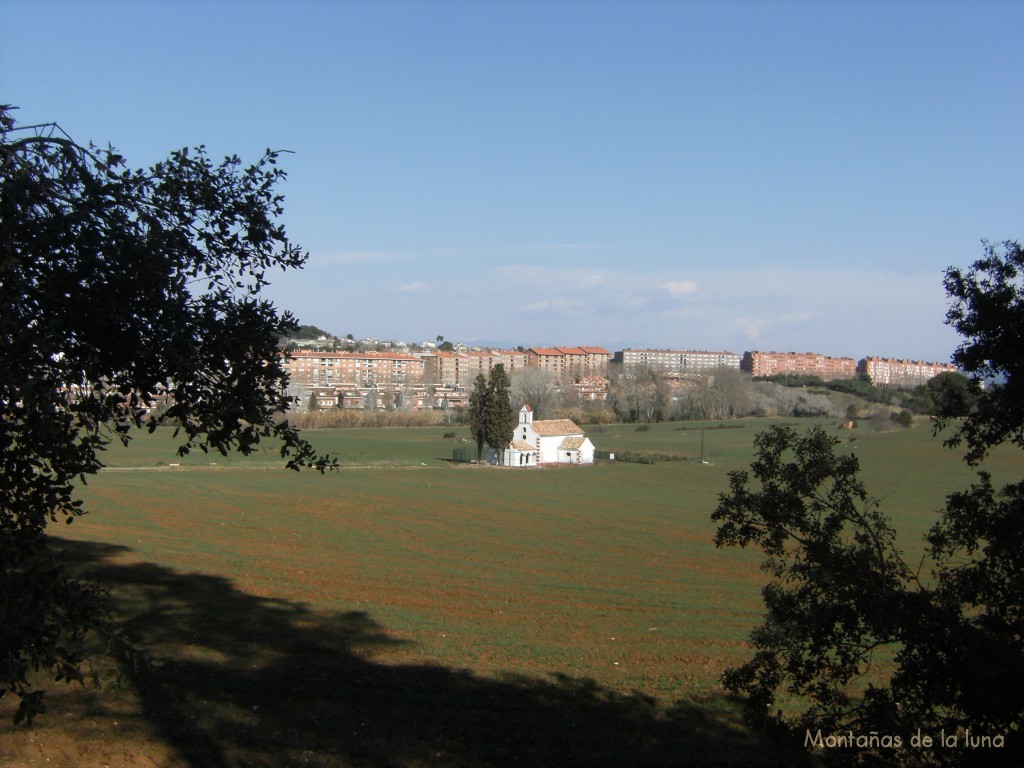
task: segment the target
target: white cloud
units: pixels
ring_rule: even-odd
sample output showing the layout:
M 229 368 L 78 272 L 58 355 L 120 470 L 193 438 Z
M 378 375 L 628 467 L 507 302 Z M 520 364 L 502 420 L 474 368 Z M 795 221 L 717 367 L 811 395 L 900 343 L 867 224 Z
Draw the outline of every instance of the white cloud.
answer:
M 394 288 L 394 292 L 401 293 L 419 293 L 428 291 L 430 288 L 429 284 L 422 282 L 414 282 L 401 285 Z
M 665 310 L 657 313 L 658 317 L 666 320 L 683 319 L 691 319 L 704 317 L 707 313 L 697 311 L 691 308 L 684 307 L 669 310 Z
M 748 269 L 700 267 L 666 270 L 649 270 L 574 264 L 494 263 L 446 271 L 444 279 L 415 280 L 403 268 L 402 255 L 377 252 L 334 254 L 335 263 L 355 264 L 346 270 L 311 267 L 275 280 L 274 294 L 282 308 L 298 309 L 302 319 L 333 331 L 398 338 L 420 336 L 425 325 L 451 337 L 505 340 L 513 344 L 596 344 L 610 347 L 622 340 L 633 346 L 811 351 L 858 358 L 869 354 L 944 360 L 955 346 L 955 334 L 942 324 L 947 304 L 939 274 L 781 267 Z M 339 284 L 354 288 L 344 303 L 337 300 Z M 429 290 L 432 300 L 428 309 L 415 300 Z M 380 260 L 395 262 L 378 270 Z
M 497 265 L 490 270 L 491 277 L 486 278 L 490 285 L 496 281 L 501 285 L 511 286 L 516 285 L 521 285 L 533 288 L 538 287 L 551 282 L 553 271 L 543 266 L 516 263 Z
M 600 274 L 592 274 L 577 280 L 572 283 L 571 287 L 580 291 L 589 291 L 603 286 L 606 282 L 604 276 Z
M 684 281 L 673 281 L 669 282 L 663 286 L 672 298 L 676 298 L 696 292 L 698 288 L 697 282 L 686 280 Z
M 738 333 L 745 337 L 747 341 L 753 344 L 757 344 L 771 336 L 770 332 L 781 333 L 777 329 L 781 326 L 797 326 L 808 323 L 818 317 L 820 313 L 807 311 L 782 314 L 778 316 L 750 315 L 734 318 L 730 325 L 730 331 Z
M 521 307 L 520 311 L 535 313 L 546 313 L 569 314 L 574 310 L 573 304 L 569 300 L 562 298 L 556 298 L 535 302 Z
M 477 255 L 486 254 L 490 255 L 515 254 L 546 252 L 578 252 L 582 253 L 595 252 L 602 252 L 615 250 L 615 246 L 578 243 L 528 243 L 516 245 L 494 245 L 471 248 L 466 247 L 448 248 L 432 248 L 429 252 L 436 255 Z
M 574 251 L 589 252 L 613 250 L 613 246 L 578 243 L 538 243 L 524 246 L 524 249 L 534 251 Z
M 765 332 L 773 323 L 770 319 L 763 317 L 753 316 L 735 317 L 730 324 L 729 333 L 739 333 L 752 343 L 758 343 L 762 338 Z
M 820 312 L 805 311 L 801 312 L 789 313 L 780 317 L 779 319 L 779 323 L 784 324 L 794 324 L 807 323 L 815 319 L 820 316 Z

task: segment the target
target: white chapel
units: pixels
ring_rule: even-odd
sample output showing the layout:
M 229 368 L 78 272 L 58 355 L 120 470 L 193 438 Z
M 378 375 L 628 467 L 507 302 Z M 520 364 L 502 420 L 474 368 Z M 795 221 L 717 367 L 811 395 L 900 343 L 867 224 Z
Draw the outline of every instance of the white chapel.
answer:
M 503 453 L 500 464 L 513 467 L 528 466 L 539 466 L 547 464 L 568 464 L 572 465 L 593 464 L 595 447 L 579 426 L 569 419 L 540 420 L 534 421 L 532 407 L 526 403 L 519 412 L 519 421 L 513 433 L 510 445 Z

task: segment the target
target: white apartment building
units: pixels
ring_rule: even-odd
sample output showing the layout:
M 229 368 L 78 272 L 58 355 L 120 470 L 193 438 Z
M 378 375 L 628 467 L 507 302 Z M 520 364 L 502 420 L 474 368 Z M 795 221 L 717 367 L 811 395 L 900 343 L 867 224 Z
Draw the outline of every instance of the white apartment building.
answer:
M 640 367 L 644 366 L 669 373 L 682 374 L 699 373 L 724 367 L 738 369 L 741 361 L 740 355 L 725 351 L 645 349 L 627 349 L 615 353 L 615 361 L 626 367 Z

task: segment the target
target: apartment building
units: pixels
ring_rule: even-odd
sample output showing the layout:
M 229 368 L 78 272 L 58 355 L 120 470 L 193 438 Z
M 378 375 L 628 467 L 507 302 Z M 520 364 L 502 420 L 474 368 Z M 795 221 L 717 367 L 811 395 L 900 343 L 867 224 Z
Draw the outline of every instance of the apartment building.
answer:
M 588 377 L 606 374 L 607 367 L 613 358 L 612 354 L 602 347 L 585 346 L 577 348 L 583 352 L 582 366 L 578 372 L 577 376 L 582 377 Z
M 474 351 L 467 353 L 468 362 L 467 369 L 470 377 L 467 383 L 471 384 L 479 372 L 487 376 L 492 368 L 499 364 L 503 365 L 506 373 L 510 376 L 526 367 L 528 363 L 527 353 L 514 350 L 484 350 L 482 351 Z
M 735 353 L 724 351 L 645 349 L 626 349 L 615 353 L 615 361 L 626 367 L 647 367 L 668 373 L 681 375 L 699 373 L 724 367 L 736 369 L 740 368 L 741 356 Z
M 817 376 L 825 381 L 855 377 L 857 370 L 857 361 L 847 357 L 832 357 L 816 353 L 774 352 L 746 351 L 740 363 L 740 369 L 750 373 L 755 377 L 765 377 L 783 374 L 810 375 Z
M 424 361 L 418 357 L 392 352 L 334 353 L 301 350 L 295 350 L 285 362 L 285 368 L 289 374 L 292 387 L 309 391 L 315 388 L 328 388 L 388 386 L 422 383 L 424 376 Z
M 488 375 L 491 369 L 498 364 L 504 365 L 506 373 L 510 376 L 526 367 L 528 363 L 527 353 L 513 350 L 449 352 L 433 352 L 421 355 L 424 364 L 425 376 L 424 380 L 429 383 L 450 387 L 471 387 L 478 374 Z
M 522 370 L 528 366 L 528 355 L 526 351 L 512 350 L 496 350 L 487 353 L 492 359 L 492 364 L 500 364 L 504 365 L 506 371 L 510 376 L 517 372 Z
M 581 347 L 531 348 L 526 352 L 528 366 L 547 371 L 559 380 L 565 377 L 579 378 L 603 374 L 612 358 L 612 354 L 602 347 L 582 346 Z
M 867 374 L 874 385 L 879 386 L 914 387 L 922 384 L 942 373 L 957 372 L 957 368 L 951 364 L 873 357 L 866 357 L 858 362 L 858 372 Z
M 465 380 L 468 374 L 468 367 L 466 363 L 466 357 L 464 353 L 438 351 L 422 355 L 421 358 L 424 362 L 424 379 L 427 384 L 449 387 L 464 386 Z
M 528 361 L 528 366 L 548 372 L 555 378 L 561 378 L 564 368 L 564 356 L 559 350 L 552 348 L 533 348 L 527 349 Z

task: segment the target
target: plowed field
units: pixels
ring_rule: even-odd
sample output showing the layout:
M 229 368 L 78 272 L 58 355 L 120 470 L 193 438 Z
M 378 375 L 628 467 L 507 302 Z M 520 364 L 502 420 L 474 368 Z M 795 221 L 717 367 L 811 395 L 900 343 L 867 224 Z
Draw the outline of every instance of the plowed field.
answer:
M 748 465 L 755 424 L 704 433 L 708 465 L 698 461 L 701 433 L 664 425 L 643 434 L 624 426 L 591 435 L 598 449 L 667 451 L 692 460 L 652 464 L 602 463 L 589 467 L 512 470 L 451 463 L 452 442 L 435 429 L 309 433 L 346 466 L 326 476 L 280 470 L 270 454 L 246 458 L 175 457 L 168 434 L 144 437 L 129 452 L 111 451 L 109 468 L 82 490 L 92 513 L 59 531 L 70 564 L 105 585 L 129 635 L 147 649 L 153 664 L 135 669 L 100 660 L 104 679 L 122 683 L 114 690 L 58 689 L 51 692 L 49 712 L 28 729 L 9 726 L 12 702 L 0 700 L 0 764 L 7 766 L 280 766 L 426 766 L 757 765 L 763 758 L 718 682 L 722 670 L 744 658 L 746 636 L 761 616 L 759 559 L 752 553 L 716 550 L 709 515 L 730 471 Z M 883 497 L 912 550 L 945 493 L 967 483 L 969 473 L 923 429 L 865 436 L 849 446 L 861 456 L 869 489 Z M 993 472 L 1019 473 L 1020 458 L 996 456 Z

